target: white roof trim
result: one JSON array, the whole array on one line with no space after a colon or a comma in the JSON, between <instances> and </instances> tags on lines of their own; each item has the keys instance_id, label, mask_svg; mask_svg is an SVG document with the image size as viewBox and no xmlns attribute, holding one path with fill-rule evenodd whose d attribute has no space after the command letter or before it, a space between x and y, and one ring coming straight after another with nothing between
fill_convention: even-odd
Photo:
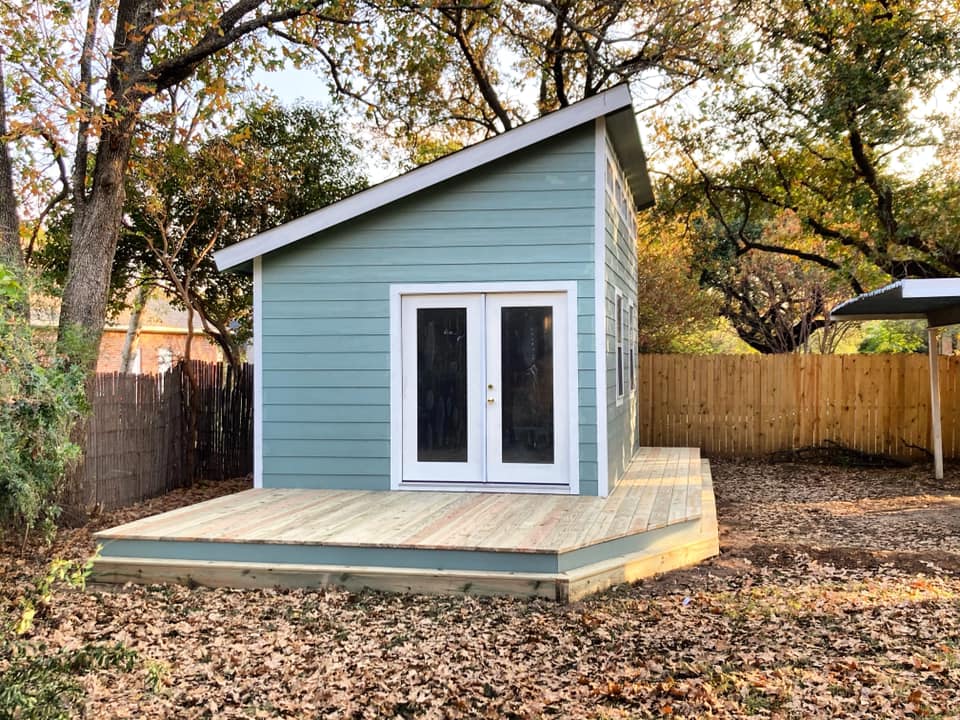
<instances>
[{"instance_id":1,"label":"white roof trim","mask_svg":"<svg viewBox=\"0 0 960 720\"><path fill-rule=\"evenodd\" d=\"M267 231L220 250L213 255L219 270L229 269L306 237L366 213L429 187L611 113L633 106L628 85L623 84L454 153Z\"/></svg>"},{"instance_id":2,"label":"white roof trim","mask_svg":"<svg viewBox=\"0 0 960 720\"><path fill-rule=\"evenodd\" d=\"M960 302L960 278L938 278L934 279L911 279L899 281L902 291L902 297L909 298L952 297L956 297Z\"/></svg>"}]
</instances>

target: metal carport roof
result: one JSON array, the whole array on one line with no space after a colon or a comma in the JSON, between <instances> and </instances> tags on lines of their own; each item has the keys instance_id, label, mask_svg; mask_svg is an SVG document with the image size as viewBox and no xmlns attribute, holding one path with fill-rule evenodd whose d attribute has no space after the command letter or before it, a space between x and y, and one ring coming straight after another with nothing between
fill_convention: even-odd
<instances>
[{"instance_id":1,"label":"metal carport roof","mask_svg":"<svg viewBox=\"0 0 960 720\"><path fill-rule=\"evenodd\" d=\"M915 319L926 319L929 327L940 327L953 324L960 324L960 278L944 278L940 279L911 279L898 281L844 302L833 309L830 316L834 320Z\"/></svg>"}]
</instances>

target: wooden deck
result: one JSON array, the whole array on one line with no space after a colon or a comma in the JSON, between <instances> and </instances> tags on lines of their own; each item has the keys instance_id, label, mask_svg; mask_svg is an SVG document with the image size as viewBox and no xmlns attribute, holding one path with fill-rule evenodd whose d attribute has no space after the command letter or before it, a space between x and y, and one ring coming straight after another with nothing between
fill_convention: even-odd
<instances>
[{"instance_id":1,"label":"wooden deck","mask_svg":"<svg viewBox=\"0 0 960 720\"><path fill-rule=\"evenodd\" d=\"M349 584L416 591L435 591L449 592L451 583L461 591L496 593L497 586L514 595L520 585L526 594L544 594L567 598L578 594L569 589L569 574L612 562L622 568L630 557L655 547L666 553L707 538L710 554L716 553L716 520L708 468L695 448L644 448L638 452L616 490L607 498L560 495L415 491L395 492L282 489L255 489L155 516L97 533L104 550L94 572L97 581L164 580L229 584ZM701 559L683 556L681 565Z\"/></svg>"}]
</instances>

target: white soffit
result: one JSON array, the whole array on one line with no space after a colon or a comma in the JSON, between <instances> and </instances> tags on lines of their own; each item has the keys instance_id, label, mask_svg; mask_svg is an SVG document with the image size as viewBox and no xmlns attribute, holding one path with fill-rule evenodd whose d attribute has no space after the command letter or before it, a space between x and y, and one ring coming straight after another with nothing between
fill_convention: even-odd
<instances>
[{"instance_id":1,"label":"white soffit","mask_svg":"<svg viewBox=\"0 0 960 720\"><path fill-rule=\"evenodd\" d=\"M583 100L381 183L313 212L218 251L214 256L219 270L234 268L260 256L359 216L589 122L601 116L609 116L611 139L625 169L637 207L644 208L654 204L628 85L622 84Z\"/></svg>"}]
</instances>

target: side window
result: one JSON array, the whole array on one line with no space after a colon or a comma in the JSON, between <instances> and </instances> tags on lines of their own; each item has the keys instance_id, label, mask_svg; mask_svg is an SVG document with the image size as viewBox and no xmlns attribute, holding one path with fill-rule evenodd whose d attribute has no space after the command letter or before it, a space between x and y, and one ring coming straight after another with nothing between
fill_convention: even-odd
<instances>
[{"instance_id":1,"label":"side window","mask_svg":"<svg viewBox=\"0 0 960 720\"><path fill-rule=\"evenodd\" d=\"M629 319L630 325L627 337L629 338L629 366L630 378L629 383L631 395L636 392L636 365L637 343L637 324L636 307L635 303L631 301L630 306Z\"/></svg>"},{"instance_id":2,"label":"side window","mask_svg":"<svg viewBox=\"0 0 960 720\"><path fill-rule=\"evenodd\" d=\"M618 405L622 403L624 394L624 326L625 320L624 316L623 297L619 290L615 290L615 325L616 351L616 396Z\"/></svg>"}]
</instances>

